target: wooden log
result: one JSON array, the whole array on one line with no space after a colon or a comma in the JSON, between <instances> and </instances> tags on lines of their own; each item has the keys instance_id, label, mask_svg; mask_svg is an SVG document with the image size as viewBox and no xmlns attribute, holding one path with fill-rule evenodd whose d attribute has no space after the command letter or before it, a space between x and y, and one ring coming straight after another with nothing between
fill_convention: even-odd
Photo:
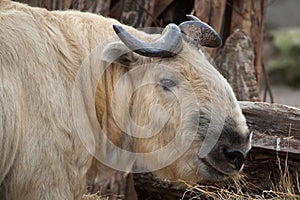
<instances>
[{"instance_id":1,"label":"wooden log","mask_svg":"<svg viewBox=\"0 0 300 200\"><path fill-rule=\"evenodd\" d=\"M105 181L95 183L87 188L89 194L100 194L103 199L116 200L126 200L128 199L133 200L137 200L137 195L134 186L133 174L130 174L122 172L116 171L110 178Z\"/></svg>"},{"instance_id":2,"label":"wooden log","mask_svg":"<svg viewBox=\"0 0 300 200\"><path fill-rule=\"evenodd\" d=\"M254 135L253 141L253 145L252 146L256 148L268 149L270 150L283 152L299 154L300 150L300 141L296 139L295 140L293 136L288 137L272 136L256 132Z\"/></svg>"},{"instance_id":3,"label":"wooden log","mask_svg":"<svg viewBox=\"0 0 300 200\"><path fill-rule=\"evenodd\" d=\"M243 101L245 102L240 102L240 106L243 112L246 117L248 125L251 129L265 135L278 136L284 137L289 138L287 137L292 137L297 140L300 140L300 108L293 107L279 104L274 104L259 102L249 102Z\"/></svg>"}]
</instances>

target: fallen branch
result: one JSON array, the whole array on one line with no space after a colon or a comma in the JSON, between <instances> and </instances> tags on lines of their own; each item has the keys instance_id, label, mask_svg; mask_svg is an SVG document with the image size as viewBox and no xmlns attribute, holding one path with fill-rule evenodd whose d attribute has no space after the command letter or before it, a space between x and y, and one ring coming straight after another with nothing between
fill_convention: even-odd
<instances>
[{"instance_id":1,"label":"fallen branch","mask_svg":"<svg viewBox=\"0 0 300 200\"><path fill-rule=\"evenodd\" d=\"M298 108L283 105L258 102L240 102L241 107L245 116L246 116L249 128L255 132L253 140L253 147L260 148L282 152L288 152L298 154L300 154L300 109Z\"/></svg>"},{"instance_id":2,"label":"fallen branch","mask_svg":"<svg viewBox=\"0 0 300 200\"><path fill-rule=\"evenodd\" d=\"M300 108L292 107L284 105L278 104L274 104L259 102L250 102L244 101L239 103L247 120L247 122L250 128L251 129L263 134L270 135L275 135L279 136L288 137L293 136L295 139L300 140Z\"/></svg>"}]
</instances>

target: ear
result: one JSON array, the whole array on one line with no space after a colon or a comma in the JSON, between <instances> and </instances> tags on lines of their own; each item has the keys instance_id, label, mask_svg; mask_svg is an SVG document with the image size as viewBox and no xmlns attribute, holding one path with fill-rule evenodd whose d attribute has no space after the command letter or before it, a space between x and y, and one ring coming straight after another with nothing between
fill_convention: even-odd
<instances>
[{"instance_id":1,"label":"ear","mask_svg":"<svg viewBox=\"0 0 300 200\"><path fill-rule=\"evenodd\" d=\"M123 65L129 68L137 61L138 57L138 55L137 55L128 48L121 42L111 42L113 43L109 43L104 49L102 53L102 57L105 61L110 62L118 63Z\"/></svg>"}]
</instances>

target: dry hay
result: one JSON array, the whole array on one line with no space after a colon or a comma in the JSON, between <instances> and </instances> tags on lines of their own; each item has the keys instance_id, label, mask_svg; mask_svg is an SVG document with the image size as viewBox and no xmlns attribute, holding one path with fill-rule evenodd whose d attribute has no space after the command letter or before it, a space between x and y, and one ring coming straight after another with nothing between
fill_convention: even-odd
<instances>
[{"instance_id":1,"label":"dry hay","mask_svg":"<svg viewBox=\"0 0 300 200\"><path fill-rule=\"evenodd\" d=\"M201 199L225 199L223 200L231 199L242 200L257 199L261 200L268 199L300 199L300 195L295 194L290 192L281 192L281 191L277 189L273 190L264 190L259 194L254 193L251 191L247 190L247 182L240 181L229 187L207 186L202 185L198 185L194 186L187 184L188 187L182 198L183 199L189 199L194 200ZM289 185L285 185L279 184L281 188L284 187L284 190L290 190L290 188L286 187Z\"/></svg>"},{"instance_id":2,"label":"dry hay","mask_svg":"<svg viewBox=\"0 0 300 200\"><path fill-rule=\"evenodd\" d=\"M184 194L182 199L232 199L240 200L257 199L300 199L300 185L299 168L295 170L291 170L289 163L288 154L285 155L285 158L276 154L277 162L274 162L274 160L267 160L274 164L270 166L270 163L260 163L257 167L260 169L250 174L258 173L262 170L269 169L269 176L266 176L268 174L264 171L261 175L265 176L264 181L260 176L257 180L256 177L248 177L250 173L245 173L239 176L215 186L191 185L185 182L188 188ZM245 171L255 169L253 166L254 163L251 163L251 168L245 169ZM264 184L267 189L263 189ZM266 167L262 167L263 164Z\"/></svg>"},{"instance_id":3,"label":"dry hay","mask_svg":"<svg viewBox=\"0 0 300 200\"><path fill-rule=\"evenodd\" d=\"M300 182L299 171L300 169L293 156L290 159L288 154L274 154L274 152L265 152L260 149L251 153L253 157L248 159L245 165L244 173L238 176L217 185L194 185L180 180L181 184L186 184L187 189L184 191L179 190L163 182L148 181L152 178L148 176L150 175L142 174L137 177L140 185L136 185L136 189L138 193L143 194L142 198L151 199L189 199L193 200L202 199L234 199L238 200L253 199L300 199ZM99 192L95 195L85 195L84 200L106 200L111 199L106 195L113 196L106 194L104 190L101 197L101 192ZM116 194L112 199L126 199L124 196L116 198ZM141 185L146 186L141 189Z\"/></svg>"},{"instance_id":4,"label":"dry hay","mask_svg":"<svg viewBox=\"0 0 300 200\"><path fill-rule=\"evenodd\" d=\"M100 192L98 192L94 194L87 194L83 196L82 200L109 200L109 197L103 197Z\"/></svg>"}]
</instances>

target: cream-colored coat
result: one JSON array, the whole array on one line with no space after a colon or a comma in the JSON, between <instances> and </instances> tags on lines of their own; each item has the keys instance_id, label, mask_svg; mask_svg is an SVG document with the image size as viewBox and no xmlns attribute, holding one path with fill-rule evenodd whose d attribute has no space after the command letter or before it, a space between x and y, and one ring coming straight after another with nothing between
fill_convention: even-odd
<instances>
[{"instance_id":1,"label":"cream-colored coat","mask_svg":"<svg viewBox=\"0 0 300 200\"><path fill-rule=\"evenodd\" d=\"M76 126L85 127L85 124L74 124L74 107L73 90L82 64L95 56L94 49L108 46L110 36L118 41L111 24L121 24L115 20L92 14L73 11L49 11L6 0L0 0L0 164L0 198L7 199L80 199L86 189L86 185L99 175L107 173L96 160L94 155L89 152L78 136ZM196 49L184 43L184 48L179 57L162 59L158 58L146 58L130 52L129 60L136 65L153 62L155 64L142 70L133 71L131 77L123 79L124 83L117 91L119 101L114 104L112 94L120 76L132 69L132 65L125 67L118 64L112 64L100 79L95 96L95 108L100 127L117 146L139 152L148 152L161 148L180 128L183 136L179 146L193 138L189 132L195 124L193 112L197 113L191 105L195 106L210 116L228 116L235 121L235 130L241 135L237 137L245 138L247 134L247 127L231 88L225 80ZM190 146L175 163L156 172L162 178L174 179L183 178L192 181L218 179L219 175L211 176L212 170L198 160L198 154L202 140L201 137L190 143ZM124 137L121 129L112 116L114 111L124 124L129 116L141 126L151 121L159 126L164 115L159 112L149 112L150 106L161 104L170 116L158 135L147 139L136 139ZM134 88L141 79L152 82L164 74L175 78L180 86L173 93L184 94L187 85L183 80L184 76L196 95L197 103L188 98L176 101L161 88L148 86L134 92ZM179 153L171 150L168 154L137 160L135 164L144 168L153 167L163 159ZM124 25L133 35L150 41L146 34ZM129 105L130 115L123 110L126 103L122 97L132 95ZM244 150L250 147L244 138L239 146ZM159 64L170 65L171 69L159 69ZM124 128L142 135L136 127ZM78 105L77 112L86 112L85 108ZM152 66L157 66L157 71L152 71ZM181 105L184 109L178 112ZM102 67L101 62L95 63ZM182 127L177 124L183 123ZM113 111L111 105L115 106Z\"/></svg>"}]
</instances>

